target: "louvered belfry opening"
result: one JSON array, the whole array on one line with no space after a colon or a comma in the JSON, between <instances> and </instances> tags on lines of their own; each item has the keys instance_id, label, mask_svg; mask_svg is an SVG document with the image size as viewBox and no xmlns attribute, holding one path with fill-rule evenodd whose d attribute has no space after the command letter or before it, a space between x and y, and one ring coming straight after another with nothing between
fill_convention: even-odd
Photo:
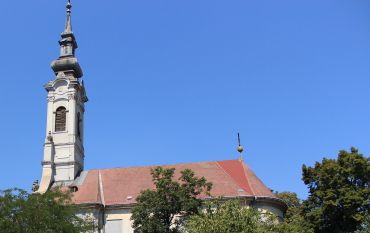
<instances>
[{"instance_id":1,"label":"louvered belfry opening","mask_svg":"<svg viewBox=\"0 0 370 233\"><path fill-rule=\"evenodd\" d=\"M55 131L58 132L65 131L66 129L66 108L64 107L60 107L56 110L55 127Z\"/></svg>"}]
</instances>

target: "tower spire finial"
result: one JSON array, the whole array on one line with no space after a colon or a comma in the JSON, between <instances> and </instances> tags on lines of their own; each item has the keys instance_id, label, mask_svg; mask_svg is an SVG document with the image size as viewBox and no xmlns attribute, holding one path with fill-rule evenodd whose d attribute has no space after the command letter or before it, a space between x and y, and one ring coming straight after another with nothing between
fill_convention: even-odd
<instances>
[{"instance_id":1,"label":"tower spire finial","mask_svg":"<svg viewBox=\"0 0 370 233\"><path fill-rule=\"evenodd\" d=\"M57 76L61 72L67 72L71 73L73 71L74 78L81 78L83 75L81 68L75 56L75 51L78 47L75 36L72 31L71 16L71 10L72 6L71 4L71 0L68 0L66 5L67 17L65 26L64 30L61 34L61 39L59 40L60 50L60 54L59 58L53 61L51 65L54 72Z\"/></svg>"},{"instance_id":2,"label":"tower spire finial","mask_svg":"<svg viewBox=\"0 0 370 233\"><path fill-rule=\"evenodd\" d=\"M241 145L240 139L240 135L238 131L238 146L237 150L240 154L239 161L242 162L243 160L243 154L242 153L244 149L243 148Z\"/></svg>"},{"instance_id":3,"label":"tower spire finial","mask_svg":"<svg viewBox=\"0 0 370 233\"><path fill-rule=\"evenodd\" d=\"M70 33L72 32L71 17L71 10L72 6L71 4L71 0L68 0L67 7L66 5L67 11L67 19L66 23L65 30L64 32L66 33Z\"/></svg>"}]
</instances>

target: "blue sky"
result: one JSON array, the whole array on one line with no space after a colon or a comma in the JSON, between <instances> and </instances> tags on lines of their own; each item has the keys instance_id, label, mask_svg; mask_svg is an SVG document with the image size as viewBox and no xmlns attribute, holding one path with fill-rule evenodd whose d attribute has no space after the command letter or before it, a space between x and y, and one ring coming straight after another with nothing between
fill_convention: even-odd
<instances>
[{"instance_id":1,"label":"blue sky","mask_svg":"<svg viewBox=\"0 0 370 233\"><path fill-rule=\"evenodd\" d=\"M293 191L305 198L307 191L301 180L301 167L303 163L310 165L324 157L334 158L338 151L354 146L368 156L370 148L370 0L318 0L302 1L290 0L230 1L208 0L157 0L72 1L73 30L79 43L77 55L85 74L84 79L90 101L87 105L85 128L85 169L134 166L234 159L238 158L236 133L240 131L245 151L245 161L270 188L280 191ZM42 86L54 77L49 63L59 55L58 41L65 22L65 1L38 0L34 1L2 1L3 11L0 15L1 37L1 89L0 140L1 144L0 189L15 187L29 189L35 179L40 179L46 116L46 93Z\"/></svg>"}]
</instances>

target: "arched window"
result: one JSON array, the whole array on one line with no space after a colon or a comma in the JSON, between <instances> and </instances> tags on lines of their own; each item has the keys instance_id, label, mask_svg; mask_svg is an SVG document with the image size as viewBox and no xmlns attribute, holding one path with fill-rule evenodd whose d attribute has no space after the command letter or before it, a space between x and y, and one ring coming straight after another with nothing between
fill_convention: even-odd
<instances>
[{"instance_id":1,"label":"arched window","mask_svg":"<svg viewBox=\"0 0 370 233\"><path fill-rule=\"evenodd\" d=\"M60 107L56 110L55 123L55 131L58 132L62 131L66 131L66 108L64 107Z\"/></svg>"}]
</instances>

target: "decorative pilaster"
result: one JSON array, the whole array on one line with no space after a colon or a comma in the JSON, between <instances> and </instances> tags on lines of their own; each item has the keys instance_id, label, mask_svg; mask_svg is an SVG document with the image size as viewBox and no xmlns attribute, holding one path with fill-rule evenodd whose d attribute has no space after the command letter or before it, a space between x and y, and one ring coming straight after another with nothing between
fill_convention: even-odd
<instances>
[{"instance_id":1,"label":"decorative pilaster","mask_svg":"<svg viewBox=\"0 0 370 233\"><path fill-rule=\"evenodd\" d=\"M44 145L44 159L42 162L43 171L42 172L42 177L39 188L37 192L42 193L46 192L49 188L53 181L54 171L55 171L54 162L54 153L55 155L53 138L50 131L49 135L46 140L47 140Z\"/></svg>"}]
</instances>

